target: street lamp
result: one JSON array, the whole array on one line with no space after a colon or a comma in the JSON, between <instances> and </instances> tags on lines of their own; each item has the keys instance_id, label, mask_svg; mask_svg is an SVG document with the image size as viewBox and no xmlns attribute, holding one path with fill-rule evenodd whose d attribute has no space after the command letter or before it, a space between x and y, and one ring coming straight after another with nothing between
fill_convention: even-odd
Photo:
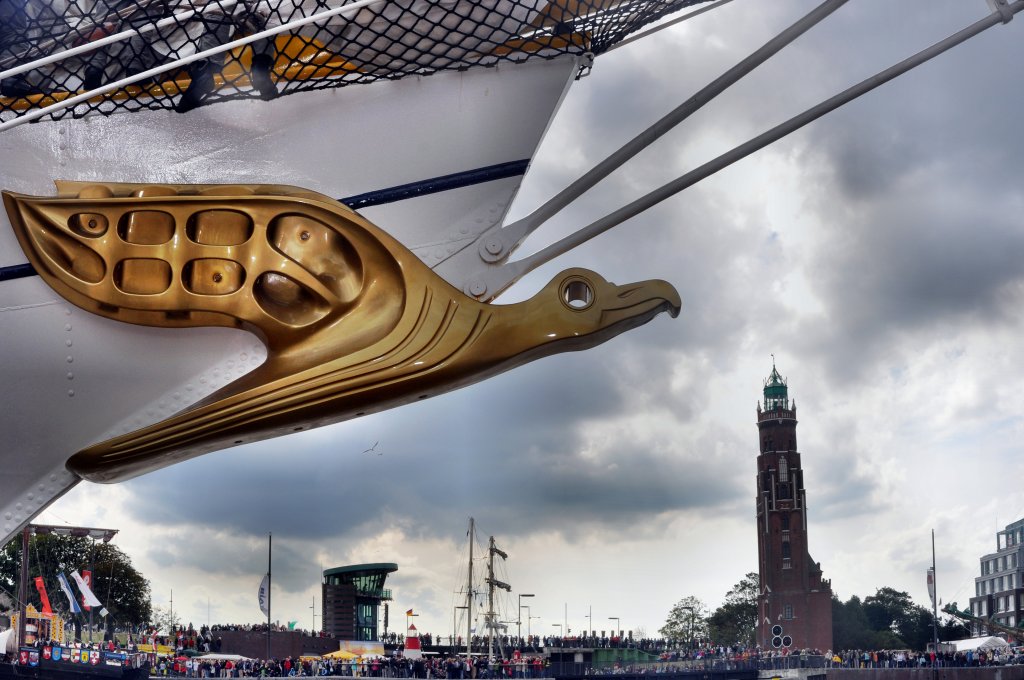
<instances>
[{"instance_id":1,"label":"street lamp","mask_svg":"<svg viewBox=\"0 0 1024 680\"><path fill-rule=\"evenodd\" d=\"M620 618L618 617L608 617L610 621L611 620L615 620L616 622L616 628L611 637L616 637L614 633L619 629L620 625Z\"/></svg>"},{"instance_id":2,"label":"street lamp","mask_svg":"<svg viewBox=\"0 0 1024 680\"><path fill-rule=\"evenodd\" d=\"M517 637L521 642L521 611L523 607L521 603L521 599L525 597L530 598L534 597L534 594L522 594L522 593L518 595L518 603L519 607L517 611Z\"/></svg>"}]
</instances>

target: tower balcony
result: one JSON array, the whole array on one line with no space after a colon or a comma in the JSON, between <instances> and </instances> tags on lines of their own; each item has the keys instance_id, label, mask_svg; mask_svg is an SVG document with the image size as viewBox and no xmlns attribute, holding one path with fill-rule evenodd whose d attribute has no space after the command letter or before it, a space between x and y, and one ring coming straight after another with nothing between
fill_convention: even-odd
<instances>
[{"instance_id":1,"label":"tower balcony","mask_svg":"<svg viewBox=\"0 0 1024 680\"><path fill-rule=\"evenodd\" d=\"M772 420L785 419L796 420L796 411L795 406L792 408L777 407L770 410L758 410L758 422L762 422Z\"/></svg>"}]
</instances>

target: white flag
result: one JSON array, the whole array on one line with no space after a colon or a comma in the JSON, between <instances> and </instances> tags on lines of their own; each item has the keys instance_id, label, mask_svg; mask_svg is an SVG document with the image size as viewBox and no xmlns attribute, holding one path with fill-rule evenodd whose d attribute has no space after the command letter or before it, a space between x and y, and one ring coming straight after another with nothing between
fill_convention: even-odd
<instances>
[{"instance_id":1,"label":"white flag","mask_svg":"<svg viewBox=\"0 0 1024 680\"><path fill-rule=\"evenodd\" d=\"M933 568L929 567L927 573L927 586L929 597L934 608L935 605L935 593L934 572Z\"/></svg>"},{"instance_id":2,"label":"white flag","mask_svg":"<svg viewBox=\"0 0 1024 680\"><path fill-rule=\"evenodd\" d=\"M71 612L76 614L82 612L73 594L69 583L64 573L62 572L57 574L58 581L70 604Z\"/></svg>"},{"instance_id":3,"label":"white flag","mask_svg":"<svg viewBox=\"0 0 1024 680\"><path fill-rule=\"evenodd\" d=\"M96 597L87 583L77 570L71 572L71 577L75 580L83 597L84 603L90 607L102 607L101 603Z\"/></svg>"},{"instance_id":4,"label":"white flag","mask_svg":"<svg viewBox=\"0 0 1024 680\"><path fill-rule=\"evenodd\" d=\"M270 616L269 605L270 574L266 574L263 579L259 587L258 596L259 607L265 616Z\"/></svg>"},{"instance_id":5,"label":"white flag","mask_svg":"<svg viewBox=\"0 0 1024 680\"><path fill-rule=\"evenodd\" d=\"M107 609L105 608L101 608L99 612L100 616L102 617L106 617L109 613Z\"/></svg>"}]
</instances>

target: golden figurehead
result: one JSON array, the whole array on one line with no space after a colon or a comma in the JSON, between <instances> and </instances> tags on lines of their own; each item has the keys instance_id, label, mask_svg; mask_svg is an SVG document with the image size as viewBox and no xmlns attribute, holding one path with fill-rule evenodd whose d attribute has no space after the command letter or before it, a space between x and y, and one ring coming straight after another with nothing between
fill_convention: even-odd
<instances>
[{"instance_id":1,"label":"golden figurehead","mask_svg":"<svg viewBox=\"0 0 1024 680\"><path fill-rule=\"evenodd\" d=\"M484 304L455 289L393 238L344 205L328 197L294 187L221 185L145 185L58 182L58 197L50 198L4 193L4 201L21 244L37 272L63 297L85 310L118 321L161 327L230 326L254 331L268 347L268 359L261 366L170 418L84 449L69 458L68 467L83 478L99 482L119 481L215 450L365 415L465 386L543 356L592 347L667 310L674 317L681 307L677 292L662 280L617 286L584 269L571 269L558 275L532 299L509 305Z\"/></svg>"}]
</instances>

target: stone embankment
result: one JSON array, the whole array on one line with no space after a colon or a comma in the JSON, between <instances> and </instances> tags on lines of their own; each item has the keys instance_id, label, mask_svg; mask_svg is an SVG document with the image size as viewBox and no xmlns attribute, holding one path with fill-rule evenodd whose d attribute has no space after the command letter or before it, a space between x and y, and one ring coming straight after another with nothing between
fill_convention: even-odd
<instances>
[{"instance_id":1,"label":"stone embankment","mask_svg":"<svg viewBox=\"0 0 1024 680\"><path fill-rule=\"evenodd\" d=\"M1024 680L1024 665L968 668L924 668L920 669L896 668L862 669L827 668L760 671L758 680L848 680Z\"/></svg>"}]
</instances>

